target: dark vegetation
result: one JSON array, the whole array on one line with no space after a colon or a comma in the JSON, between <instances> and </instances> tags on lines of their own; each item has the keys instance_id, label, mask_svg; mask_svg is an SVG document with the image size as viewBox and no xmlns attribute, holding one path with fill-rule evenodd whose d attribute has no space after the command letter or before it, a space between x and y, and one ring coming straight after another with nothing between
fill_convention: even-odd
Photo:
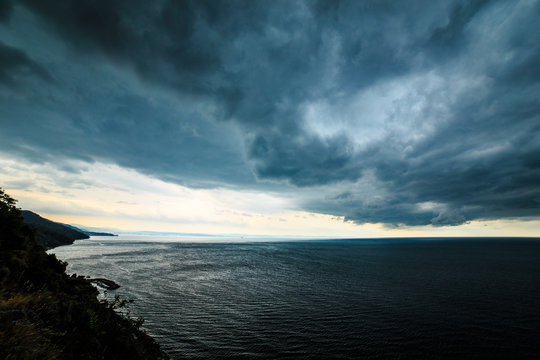
<instances>
[{"instance_id":1,"label":"dark vegetation","mask_svg":"<svg viewBox=\"0 0 540 360\"><path fill-rule=\"evenodd\" d=\"M96 297L97 291L85 277L75 275L69 276L65 273L66 263L59 261L54 255L46 253L41 245L37 243L33 230L23 222L20 210L16 208L15 201L0 188L0 359L162 359L167 357L160 349L158 344L140 329L142 321L119 315L115 310L126 305L128 301L117 298L114 302L100 301Z\"/></svg>"},{"instance_id":2,"label":"dark vegetation","mask_svg":"<svg viewBox=\"0 0 540 360\"><path fill-rule=\"evenodd\" d=\"M47 249L62 245L72 244L76 240L89 238L89 236L78 229L54 222L44 218L33 212L26 210L20 211L25 223L34 231L38 243Z\"/></svg>"}]
</instances>

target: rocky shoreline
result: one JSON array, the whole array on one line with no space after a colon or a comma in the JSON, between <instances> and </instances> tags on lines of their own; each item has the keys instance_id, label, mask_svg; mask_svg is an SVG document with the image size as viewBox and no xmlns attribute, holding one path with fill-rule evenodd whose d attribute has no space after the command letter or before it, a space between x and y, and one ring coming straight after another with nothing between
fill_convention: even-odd
<instances>
[{"instance_id":1,"label":"rocky shoreline","mask_svg":"<svg viewBox=\"0 0 540 360\"><path fill-rule=\"evenodd\" d=\"M36 235L29 226L24 223L19 210L15 206L15 201L0 189L0 359L169 359L168 355L161 350L158 343L141 329L143 321L119 314L117 310L127 305L128 301L117 298L113 301L97 299L98 291L93 284L112 290L120 286L115 282L104 278L87 279L83 276L66 275L66 263L58 260L55 255L46 253L45 248L36 241Z\"/></svg>"},{"instance_id":2,"label":"rocky shoreline","mask_svg":"<svg viewBox=\"0 0 540 360\"><path fill-rule=\"evenodd\" d=\"M120 285L113 281L108 279L102 278L89 278L88 280L92 283L103 288L107 290L114 290L119 289Z\"/></svg>"}]
</instances>

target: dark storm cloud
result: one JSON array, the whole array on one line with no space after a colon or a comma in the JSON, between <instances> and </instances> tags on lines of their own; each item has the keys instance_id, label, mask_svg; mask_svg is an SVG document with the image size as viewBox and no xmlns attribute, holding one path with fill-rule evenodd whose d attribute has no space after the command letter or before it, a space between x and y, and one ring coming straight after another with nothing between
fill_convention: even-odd
<instances>
[{"instance_id":1,"label":"dark storm cloud","mask_svg":"<svg viewBox=\"0 0 540 360\"><path fill-rule=\"evenodd\" d=\"M451 47L455 46L458 42L463 40L463 32L465 27L483 7L488 4L488 0L475 0L467 2L455 4L449 16L447 24L437 28L431 33L430 42L435 46L447 46Z\"/></svg>"},{"instance_id":2,"label":"dark storm cloud","mask_svg":"<svg viewBox=\"0 0 540 360\"><path fill-rule=\"evenodd\" d=\"M217 183L256 185L250 169L258 180L276 182L288 189L297 185L307 195L303 202L305 209L340 215L352 221L415 225L456 225L470 220L538 216L540 212L539 168L540 78L540 2L491 1L275 1L159 1L155 2L67 0L50 3L34 0L19 2L39 18L43 27L62 40L78 59L132 71L148 86L156 86L179 97L184 113L173 117L142 95L118 95L114 87L105 91L81 89L78 100L48 99L26 111L16 103L3 112L24 122L10 127L12 136L23 133L21 127L42 108L60 113L62 120L52 117L46 121L59 123L46 140L35 134L29 136L33 148L75 153L79 158L106 159L180 183L189 177L192 184L209 179ZM3 60L0 76L9 80L16 69L26 67L32 75L43 76L52 65L39 65L21 50L4 46L0 52L12 52L12 62ZM373 186L385 190L375 199L356 188L369 175ZM9 18L10 2L0 1L0 20ZM73 87L66 74L58 92ZM375 110L369 110L370 103L389 97ZM230 127L239 129L239 135L230 135ZM317 114L322 106L329 111ZM87 79L91 83L106 79Z\"/></svg>"},{"instance_id":3,"label":"dark storm cloud","mask_svg":"<svg viewBox=\"0 0 540 360\"><path fill-rule=\"evenodd\" d=\"M174 1L138 2L118 0L110 1L71 0L56 2L52 4L37 0L22 0L26 6L43 17L49 27L68 42L75 51L88 55L102 55L120 64L133 66L140 76L150 81L164 84L189 93L213 95L221 92L218 84L209 83L209 77L220 70L220 60L216 51L221 42L207 37L203 30L196 29L200 17L205 22L219 21L221 12L211 11L211 2ZM221 5L223 11L232 10L232 4L228 6Z\"/></svg>"},{"instance_id":4,"label":"dark storm cloud","mask_svg":"<svg viewBox=\"0 0 540 360\"><path fill-rule=\"evenodd\" d=\"M46 69L31 59L22 51L13 47L4 44L0 41L0 84L3 83L7 85L17 86L17 81L24 77L34 75L44 80L50 81L52 78Z\"/></svg>"},{"instance_id":5,"label":"dark storm cloud","mask_svg":"<svg viewBox=\"0 0 540 360\"><path fill-rule=\"evenodd\" d=\"M315 137L299 139L294 137L290 138L283 134L266 136L258 135L256 139L251 142L250 154L257 159L265 159L255 164L255 170L258 176L262 178L283 179L288 180L293 184L299 186L317 185L321 183L331 183L340 181L357 179L360 175L359 164L354 162L351 151L347 149L348 138L340 137L325 140Z\"/></svg>"},{"instance_id":6,"label":"dark storm cloud","mask_svg":"<svg viewBox=\"0 0 540 360\"><path fill-rule=\"evenodd\" d=\"M0 22L3 22L9 20L9 18L13 9L13 5L10 0L0 0Z\"/></svg>"},{"instance_id":7,"label":"dark storm cloud","mask_svg":"<svg viewBox=\"0 0 540 360\"><path fill-rule=\"evenodd\" d=\"M111 55L122 53L124 49L125 42L129 40L130 36L127 30L121 23L121 16L119 7L122 1L90 1L86 0L80 1L69 1L45 2L37 0L23 0L22 2L30 8L47 18L49 25L58 31L74 45L82 49L99 50Z\"/></svg>"}]
</instances>

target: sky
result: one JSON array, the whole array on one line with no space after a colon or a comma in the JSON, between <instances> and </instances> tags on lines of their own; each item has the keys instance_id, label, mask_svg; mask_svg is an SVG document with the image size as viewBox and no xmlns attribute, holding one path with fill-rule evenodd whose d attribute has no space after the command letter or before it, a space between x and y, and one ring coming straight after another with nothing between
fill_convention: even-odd
<instances>
[{"instance_id":1,"label":"sky","mask_svg":"<svg viewBox=\"0 0 540 360\"><path fill-rule=\"evenodd\" d=\"M395 236L540 236L540 0L344 1L84 0L0 0L0 186L24 207L58 222L126 231L138 230L222 234L364 237Z\"/></svg>"}]
</instances>

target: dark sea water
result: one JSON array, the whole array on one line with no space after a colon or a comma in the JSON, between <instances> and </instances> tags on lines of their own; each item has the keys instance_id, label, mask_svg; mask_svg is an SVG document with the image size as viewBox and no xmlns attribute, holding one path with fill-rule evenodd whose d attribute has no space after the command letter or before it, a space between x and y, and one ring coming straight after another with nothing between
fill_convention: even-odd
<instances>
[{"instance_id":1,"label":"dark sea water","mask_svg":"<svg viewBox=\"0 0 540 360\"><path fill-rule=\"evenodd\" d=\"M154 242L109 238L93 238L55 249L58 258L69 262L68 272L112 279L123 287L106 296L120 295L136 300L131 306L131 316L146 318L144 327L174 359L257 358L323 359L338 358L393 359L540 358L540 239L407 239L221 243L203 242Z\"/></svg>"}]
</instances>

